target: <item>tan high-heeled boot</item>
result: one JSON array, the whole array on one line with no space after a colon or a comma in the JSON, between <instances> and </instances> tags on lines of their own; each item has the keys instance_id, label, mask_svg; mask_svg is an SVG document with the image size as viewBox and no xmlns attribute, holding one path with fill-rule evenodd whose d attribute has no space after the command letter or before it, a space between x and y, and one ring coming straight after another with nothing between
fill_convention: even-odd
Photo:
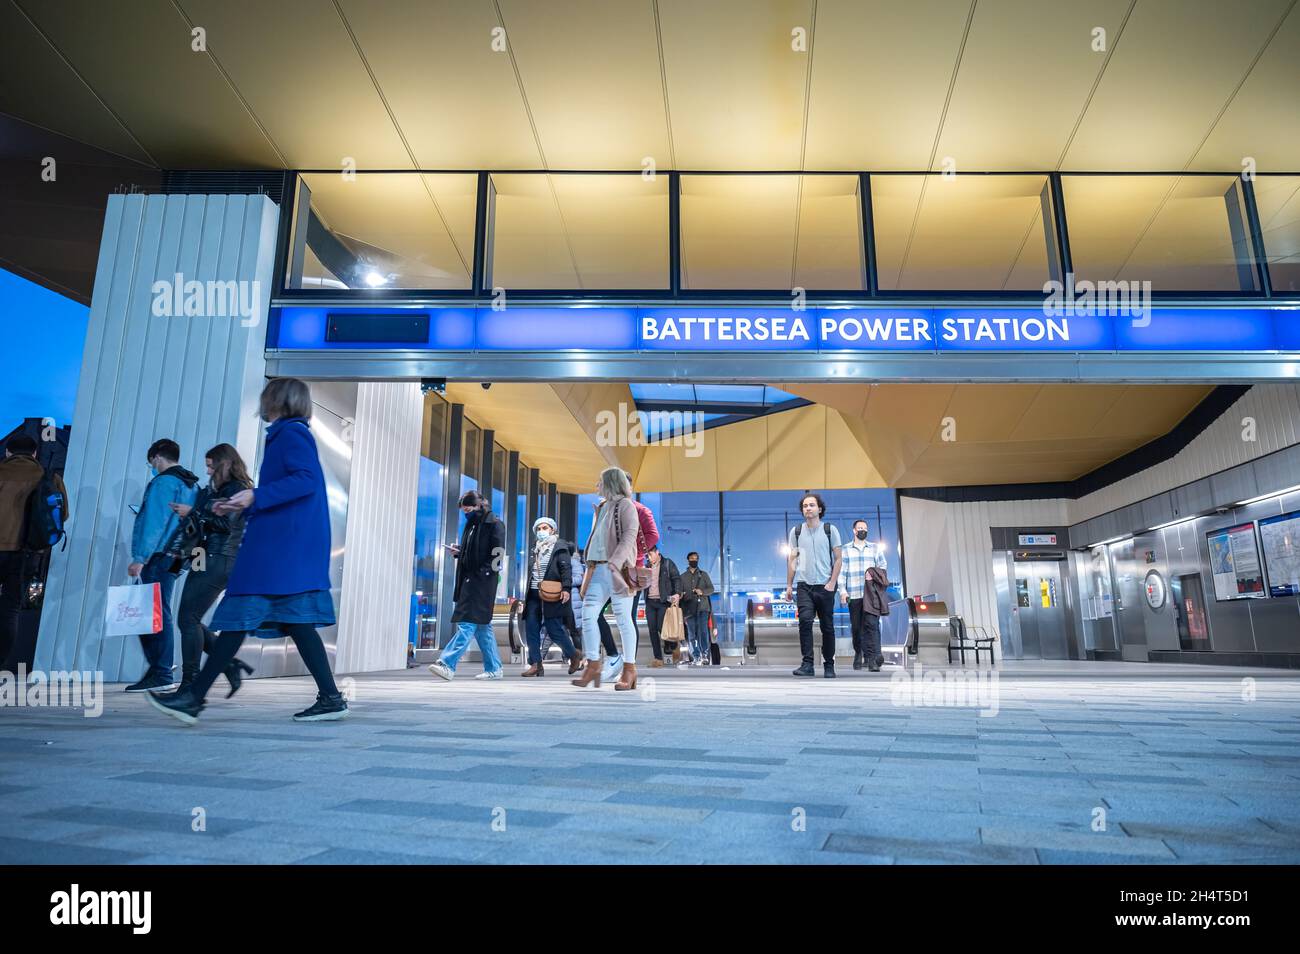
<instances>
[{"instance_id":1,"label":"tan high-heeled boot","mask_svg":"<svg viewBox=\"0 0 1300 954\"><path fill-rule=\"evenodd\" d=\"M625 662L623 666L621 675L615 686L615 691L623 691L635 689L637 680L636 668L634 664Z\"/></svg>"},{"instance_id":2,"label":"tan high-heeled boot","mask_svg":"<svg viewBox=\"0 0 1300 954\"><path fill-rule=\"evenodd\" d=\"M578 687L585 687L594 683L595 688L599 688L601 683L601 663L599 659L595 659L588 661L584 670L580 678L571 680L571 684Z\"/></svg>"}]
</instances>

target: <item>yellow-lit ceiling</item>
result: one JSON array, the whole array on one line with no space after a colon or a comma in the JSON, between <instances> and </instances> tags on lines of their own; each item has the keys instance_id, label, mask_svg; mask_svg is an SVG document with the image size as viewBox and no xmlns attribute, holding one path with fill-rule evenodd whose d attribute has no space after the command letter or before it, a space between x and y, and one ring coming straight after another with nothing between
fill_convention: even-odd
<instances>
[{"instance_id":1,"label":"yellow-lit ceiling","mask_svg":"<svg viewBox=\"0 0 1300 954\"><path fill-rule=\"evenodd\" d=\"M601 468L616 464L629 471L639 492L876 487L954 486L1067 481L1079 477L1168 432L1212 390L1209 386L1043 384L780 384L776 386L815 403L705 430L695 437L644 446L599 428L617 414L626 416L634 401L625 383L566 383L557 385L495 384L487 391L477 384L447 385L447 399L464 405L466 417L482 428L495 430L495 439L566 492L589 493Z\"/></svg>"},{"instance_id":2,"label":"yellow-lit ceiling","mask_svg":"<svg viewBox=\"0 0 1300 954\"><path fill-rule=\"evenodd\" d=\"M177 169L534 170L1164 172L1300 172L1300 128L1294 109L1300 82L1300 6L1292 0L713 0L135 0L0 0L0 111L148 165ZM683 177L683 287L861 289L857 179L852 176ZM667 205L664 177L526 176L495 174L497 201L492 284L507 288L656 289L666 285ZM881 289L1040 290L1047 271L1040 175L998 177L877 176L872 183ZM1141 278L1160 290L1242 290L1223 210L1230 179L1066 179L1075 273L1086 279ZM359 176L355 182L327 172L309 178L317 212L342 241L391 266L392 287L467 288L472 258L474 183L468 175ZM1299 179L1259 181L1260 211L1271 262L1295 264L1300 250ZM308 277L331 283L319 262L311 261Z\"/></svg>"}]
</instances>

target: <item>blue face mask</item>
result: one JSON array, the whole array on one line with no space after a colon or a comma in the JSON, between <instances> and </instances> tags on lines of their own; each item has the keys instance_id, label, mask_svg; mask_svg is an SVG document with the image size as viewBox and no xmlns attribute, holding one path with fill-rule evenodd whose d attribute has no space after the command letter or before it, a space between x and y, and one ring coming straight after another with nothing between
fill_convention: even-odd
<instances>
[{"instance_id":1,"label":"blue face mask","mask_svg":"<svg viewBox=\"0 0 1300 954\"><path fill-rule=\"evenodd\" d=\"M150 478L156 478L159 472L158 472L157 468L150 464L149 469Z\"/></svg>"}]
</instances>

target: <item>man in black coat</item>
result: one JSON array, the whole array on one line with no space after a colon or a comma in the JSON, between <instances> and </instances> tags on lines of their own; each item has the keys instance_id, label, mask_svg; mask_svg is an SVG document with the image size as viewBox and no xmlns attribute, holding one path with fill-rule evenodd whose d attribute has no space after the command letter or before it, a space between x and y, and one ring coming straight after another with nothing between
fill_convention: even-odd
<instances>
[{"instance_id":1,"label":"man in black coat","mask_svg":"<svg viewBox=\"0 0 1300 954\"><path fill-rule=\"evenodd\" d=\"M466 519L460 543L446 548L457 561L454 594L454 610L451 620L457 627L455 635L441 653L439 660L430 665L430 671L448 681L454 678L456 665L472 640L476 641L483 657L484 671L476 679L502 679L503 672L492 624L500 572L506 558L504 523L490 510L490 499L474 491L468 491L461 498L460 507Z\"/></svg>"},{"instance_id":2,"label":"man in black coat","mask_svg":"<svg viewBox=\"0 0 1300 954\"><path fill-rule=\"evenodd\" d=\"M670 607L678 604L682 593L680 573L675 563L655 546L648 551L650 567L657 571L652 577L651 586L645 591L646 601L646 620L654 657L651 668L660 668L664 666L664 657L660 635L665 615Z\"/></svg>"}]
</instances>

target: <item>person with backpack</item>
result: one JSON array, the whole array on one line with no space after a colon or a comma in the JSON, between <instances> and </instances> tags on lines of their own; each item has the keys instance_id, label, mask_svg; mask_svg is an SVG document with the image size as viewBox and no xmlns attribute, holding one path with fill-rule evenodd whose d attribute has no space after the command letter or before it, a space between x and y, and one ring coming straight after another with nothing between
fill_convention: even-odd
<instances>
[{"instance_id":1,"label":"person with backpack","mask_svg":"<svg viewBox=\"0 0 1300 954\"><path fill-rule=\"evenodd\" d=\"M179 693L183 693L193 682L199 671L202 653L212 651L216 637L201 621L225 589L244 534L246 513L240 510L224 516L213 512L213 502L231 498L243 490L252 489L254 484L238 451L229 443L221 443L204 455L209 484L198 492L193 505L174 503L170 506L182 520L182 529L171 552L175 559L189 565L177 615L182 647L182 673ZM229 698L240 688L244 674L252 675L253 669L239 658L234 658L224 673L230 685Z\"/></svg>"},{"instance_id":2,"label":"person with backpack","mask_svg":"<svg viewBox=\"0 0 1300 954\"><path fill-rule=\"evenodd\" d=\"M165 691L176 687L173 679L174 635L171 601L174 584L179 574L173 568L176 559L167 552L180 528L180 518L170 505L175 503L192 505L196 495L199 477L179 465L180 447L175 441L166 438L155 441L149 448L146 456L151 475L134 521L128 575L146 584L159 583L163 625L159 633L139 634L148 667L141 680L126 687L127 692Z\"/></svg>"},{"instance_id":3,"label":"person with backpack","mask_svg":"<svg viewBox=\"0 0 1300 954\"><path fill-rule=\"evenodd\" d=\"M783 596L788 602L794 588L799 628L802 665L792 673L799 678L815 676L812 631L814 615L820 623L822 638L822 655L825 678L834 678L835 636L833 617L835 596L842 565L842 546L838 528L823 522L826 506L819 494L807 493L801 498L800 509L805 520L790 530L788 539L787 586Z\"/></svg>"},{"instance_id":4,"label":"person with backpack","mask_svg":"<svg viewBox=\"0 0 1300 954\"><path fill-rule=\"evenodd\" d=\"M26 434L16 434L8 440L0 466L0 669L17 643L19 616L26 582L29 558L48 550L63 537L63 527L69 516L68 495L61 477L55 473L47 473L36 458L38 442Z\"/></svg>"},{"instance_id":5,"label":"person with backpack","mask_svg":"<svg viewBox=\"0 0 1300 954\"><path fill-rule=\"evenodd\" d=\"M680 575L681 608L692 655L691 666L709 665L711 636L709 625L710 598L715 589L707 572L699 568L699 553L693 551L687 554L687 570Z\"/></svg>"}]
</instances>

